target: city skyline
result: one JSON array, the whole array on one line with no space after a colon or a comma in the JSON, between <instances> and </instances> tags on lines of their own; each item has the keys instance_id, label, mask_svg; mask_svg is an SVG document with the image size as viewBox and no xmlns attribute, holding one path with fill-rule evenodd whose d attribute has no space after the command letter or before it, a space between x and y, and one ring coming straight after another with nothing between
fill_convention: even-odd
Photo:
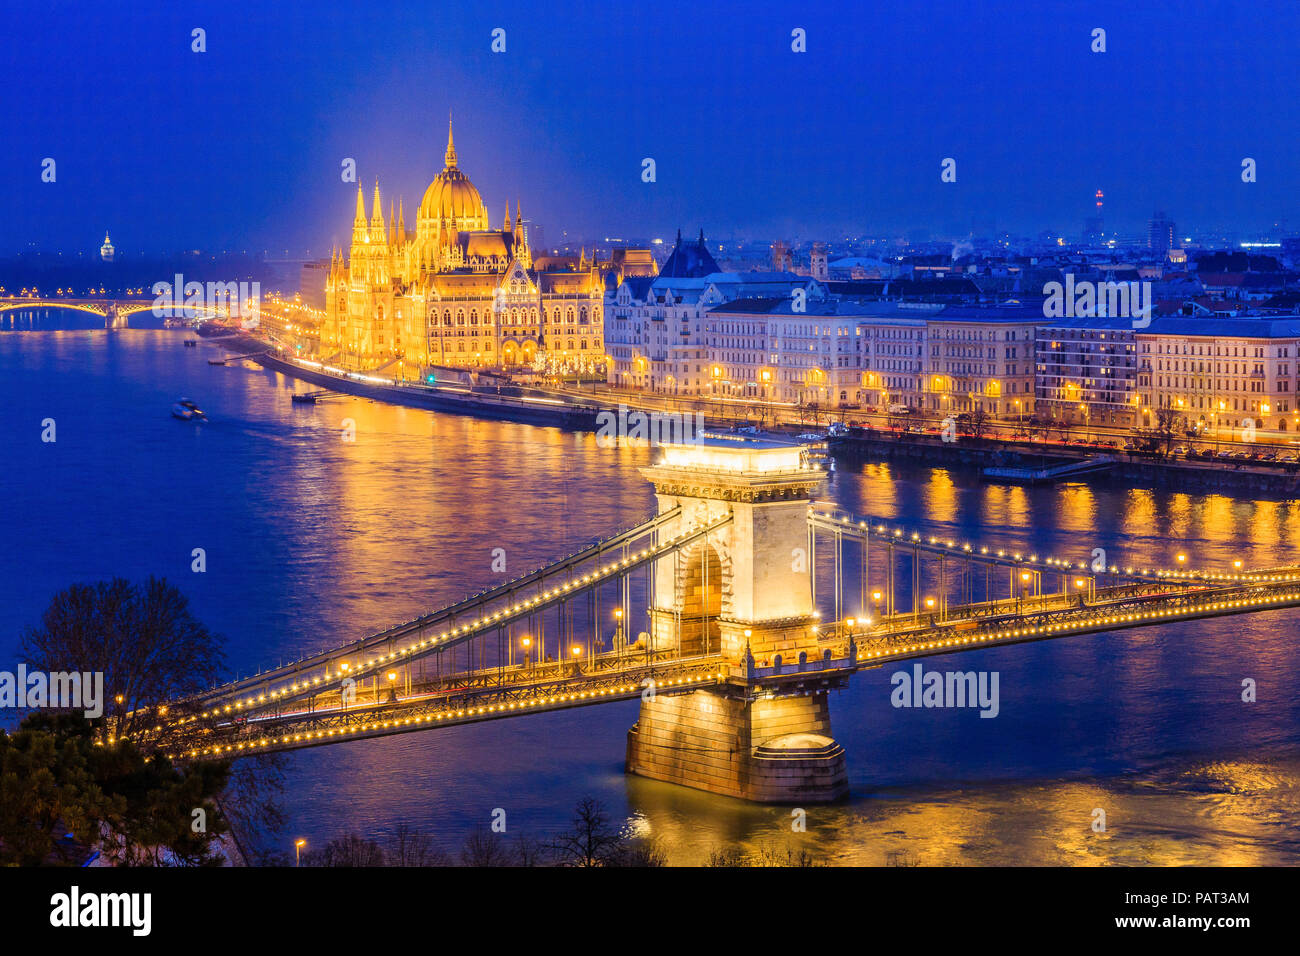
<instances>
[{"instance_id":1,"label":"city skyline","mask_svg":"<svg viewBox=\"0 0 1300 956\"><path fill-rule=\"evenodd\" d=\"M1283 88L1285 43L1298 14L1280 5L1245 23L1209 20L1107 5L1086 11L1015 11L998 4L977 16L931 16L922 36L903 12L744 10L729 5L706 12L671 6L639 21L577 6L541 17L518 6L479 16L409 10L381 19L333 5L316 12L235 14L211 10L80 14L13 11L17 84L5 120L11 134L2 160L13 186L3 210L14 228L5 255L26 249L96 249L106 228L123 254L188 248L321 255L345 241L357 182L414 203L439 167L447 113L455 113L462 164L479 185L493 216L508 198L529 196L528 217L544 225L552 246L568 236L669 239L678 226L719 236L841 239L852 235L1079 234L1097 188L1106 191L1106 229L1139 236L1158 209L1189 230L1280 233L1296 217L1290 144L1300 112ZM87 54L52 78L35 69L59 44L85 46ZM133 123L119 106L135 102L150 118ZM956 159L956 182L940 181L945 158ZM1241 182L1245 157L1257 162L1256 182ZM1106 52L1092 52L1095 28L1106 29ZM56 160L56 181L42 182L44 159ZM341 177L343 160L356 160L356 183ZM583 54L555 56L557 36ZM505 52L492 53L494 29L504 30ZM655 160L655 182L641 181L646 158ZM204 52L192 52L194 28L204 29ZM806 52L794 53L794 30L805 30ZM1247 51L1251 70L1224 69ZM724 41L730 54L723 62L709 53Z\"/></svg>"}]
</instances>

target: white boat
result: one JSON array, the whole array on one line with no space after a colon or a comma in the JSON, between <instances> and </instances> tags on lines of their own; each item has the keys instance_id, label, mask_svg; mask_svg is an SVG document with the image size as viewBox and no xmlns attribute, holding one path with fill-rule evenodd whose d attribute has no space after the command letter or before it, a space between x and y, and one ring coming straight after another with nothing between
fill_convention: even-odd
<instances>
[{"instance_id":1,"label":"white boat","mask_svg":"<svg viewBox=\"0 0 1300 956\"><path fill-rule=\"evenodd\" d=\"M180 398L172 405L172 415L178 419L187 420L206 420L206 416L193 401L185 398Z\"/></svg>"}]
</instances>

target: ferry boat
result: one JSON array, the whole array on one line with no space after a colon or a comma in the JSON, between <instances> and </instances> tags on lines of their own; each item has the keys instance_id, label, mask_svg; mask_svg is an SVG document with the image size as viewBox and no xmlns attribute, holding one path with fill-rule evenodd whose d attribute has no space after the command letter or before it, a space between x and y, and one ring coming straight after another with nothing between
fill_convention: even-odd
<instances>
[{"instance_id":1,"label":"ferry boat","mask_svg":"<svg viewBox=\"0 0 1300 956\"><path fill-rule=\"evenodd\" d=\"M185 398L180 398L172 406L172 415L177 418L183 420L206 420L206 416L193 401Z\"/></svg>"}]
</instances>

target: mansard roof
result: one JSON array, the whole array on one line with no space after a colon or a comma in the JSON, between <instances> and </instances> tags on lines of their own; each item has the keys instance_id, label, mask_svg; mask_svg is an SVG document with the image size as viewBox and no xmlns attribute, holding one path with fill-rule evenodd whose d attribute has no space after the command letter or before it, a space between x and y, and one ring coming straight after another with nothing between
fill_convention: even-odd
<instances>
[{"instance_id":1,"label":"mansard roof","mask_svg":"<svg viewBox=\"0 0 1300 956\"><path fill-rule=\"evenodd\" d=\"M678 278L700 278L722 270L707 249L702 230L697 240L683 242L679 230L676 244L668 259L659 272L659 277Z\"/></svg>"}]
</instances>

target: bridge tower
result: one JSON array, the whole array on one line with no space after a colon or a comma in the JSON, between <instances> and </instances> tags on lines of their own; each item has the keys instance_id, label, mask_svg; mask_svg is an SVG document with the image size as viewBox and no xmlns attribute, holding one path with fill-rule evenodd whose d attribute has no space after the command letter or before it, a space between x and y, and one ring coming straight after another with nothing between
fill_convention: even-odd
<instances>
[{"instance_id":1,"label":"bridge tower","mask_svg":"<svg viewBox=\"0 0 1300 956\"><path fill-rule=\"evenodd\" d=\"M661 461L641 471L654 485L661 514L681 510L663 533L669 536L730 518L722 527L678 552L658 560L652 572L651 631L645 638L655 652L672 651L684 657L721 654L726 683L682 695L644 694L638 723L628 732L627 772L712 792L763 802L827 802L847 793L845 751L831 738L827 691L842 683L827 666L831 650L823 645L813 604L807 503L824 477L799 446L710 436L692 444L666 446Z\"/></svg>"}]
</instances>

